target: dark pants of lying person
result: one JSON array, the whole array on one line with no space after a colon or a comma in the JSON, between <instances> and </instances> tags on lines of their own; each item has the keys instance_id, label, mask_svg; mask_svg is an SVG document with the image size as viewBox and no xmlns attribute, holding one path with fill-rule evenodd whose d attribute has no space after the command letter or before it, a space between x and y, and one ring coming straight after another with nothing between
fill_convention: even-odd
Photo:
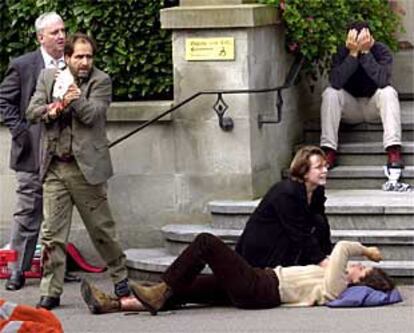
<instances>
[{"instance_id":1,"label":"dark pants of lying person","mask_svg":"<svg viewBox=\"0 0 414 333\"><path fill-rule=\"evenodd\" d=\"M183 252L168 269L163 276L163 280L173 291L172 297L168 300L168 304L198 303L231 304L237 307L254 309L275 307L281 304L278 289L278 279L273 269L267 269L253 268L240 256L219 239L209 234L200 234ZM206 265L210 267L215 275L199 275Z\"/></svg>"}]
</instances>

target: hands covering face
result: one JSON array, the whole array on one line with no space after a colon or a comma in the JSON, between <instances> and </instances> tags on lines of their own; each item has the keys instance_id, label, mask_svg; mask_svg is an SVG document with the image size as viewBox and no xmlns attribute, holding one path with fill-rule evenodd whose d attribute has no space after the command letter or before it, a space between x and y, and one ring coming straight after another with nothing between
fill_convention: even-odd
<instances>
[{"instance_id":1,"label":"hands covering face","mask_svg":"<svg viewBox=\"0 0 414 333\"><path fill-rule=\"evenodd\" d=\"M370 32L368 28L364 28L358 33L356 29L351 29L348 33L346 43L346 47L349 49L350 55L356 57L360 53L365 53L369 52L375 41Z\"/></svg>"}]
</instances>

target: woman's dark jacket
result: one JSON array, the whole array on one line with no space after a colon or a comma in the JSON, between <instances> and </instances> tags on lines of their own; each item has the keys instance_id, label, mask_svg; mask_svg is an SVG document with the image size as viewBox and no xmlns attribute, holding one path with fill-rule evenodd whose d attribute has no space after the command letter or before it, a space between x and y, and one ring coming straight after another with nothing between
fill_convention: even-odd
<instances>
[{"instance_id":1,"label":"woman's dark jacket","mask_svg":"<svg viewBox=\"0 0 414 333\"><path fill-rule=\"evenodd\" d=\"M326 217L324 204L326 200L324 187L318 187L313 193L311 204L308 206L305 184L288 179L273 185L251 216L236 246L236 251L254 267L268 267L316 264L323 260L332 251L332 245L330 239L330 228Z\"/></svg>"}]
</instances>

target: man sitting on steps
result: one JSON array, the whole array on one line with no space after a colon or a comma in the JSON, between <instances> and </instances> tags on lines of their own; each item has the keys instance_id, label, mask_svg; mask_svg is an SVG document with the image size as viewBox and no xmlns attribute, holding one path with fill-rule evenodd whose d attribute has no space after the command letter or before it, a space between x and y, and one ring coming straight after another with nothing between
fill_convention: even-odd
<instances>
[{"instance_id":1,"label":"man sitting on steps","mask_svg":"<svg viewBox=\"0 0 414 333\"><path fill-rule=\"evenodd\" d=\"M392 58L391 52L386 45L375 41L366 22L358 22L350 25L348 31L346 45L340 49L334 57L330 77L330 86L324 92L322 96L321 115L321 139L320 144L327 156L327 161L330 169L336 166L336 153L338 145L338 131L341 118L345 123L355 124L363 122L377 122L381 119L384 131L383 144L388 156L387 166L394 168L403 168L403 163L401 156L401 132L400 109L397 91L390 85Z\"/></svg>"}]
</instances>

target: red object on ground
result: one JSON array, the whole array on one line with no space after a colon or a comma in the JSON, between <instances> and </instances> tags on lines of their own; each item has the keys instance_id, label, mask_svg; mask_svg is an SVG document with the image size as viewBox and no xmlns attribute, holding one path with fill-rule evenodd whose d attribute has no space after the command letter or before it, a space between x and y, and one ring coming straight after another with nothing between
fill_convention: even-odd
<instances>
[{"instance_id":1,"label":"red object on ground","mask_svg":"<svg viewBox=\"0 0 414 333\"><path fill-rule=\"evenodd\" d=\"M7 250L1 249L0 252L0 279L5 279L9 278L10 274L8 267L8 262L15 262L17 259L17 252L14 250Z\"/></svg>"},{"instance_id":2,"label":"red object on ground","mask_svg":"<svg viewBox=\"0 0 414 333\"><path fill-rule=\"evenodd\" d=\"M95 273L100 273L106 270L106 268L104 267L100 267L94 266L88 263L80 253L76 247L72 243L68 243L66 247L67 255L67 266L69 266L69 262L68 261L72 260L71 266L75 266L86 272Z\"/></svg>"},{"instance_id":3,"label":"red object on ground","mask_svg":"<svg viewBox=\"0 0 414 333\"><path fill-rule=\"evenodd\" d=\"M9 269L8 264L17 261L18 256L16 250L8 250L0 249L0 279L9 279L11 272ZM36 257L32 259L32 263L30 271L25 272L25 278L39 278L42 276L41 269L40 258Z\"/></svg>"},{"instance_id":4,"label":"red object on ground","mask_svg":"<svg viewBox=\"0 0 414 333\"><path fill-rule=\"evenodd\" d=\"M41 262L40 258L36 257L32 259L32 263L30 271L26 271L24 274L26 278L41 278L42 276Z\"/></svg>"},{"instance_id":5,"label":"red object on ground","mask_svg":"<svg viewBox=\"0 0 414 333\"><path fill-rule=\"evenodd\" d=\"M78 249L72 243L68 243L66 248L67 252L67 268L75 270L80 269L86 272L95 273L101 273L107 269L104 267L99 267L89 264L80 253ZM0 249L0 279L9 279L11 272L9 269L8 264L17 261L18 256L16 250L10 250ZM26 278L41 278L42 275L41 260L39 257L34 257L32 260L31 270L24 272Z\"/></svg>"}]
</instances>

